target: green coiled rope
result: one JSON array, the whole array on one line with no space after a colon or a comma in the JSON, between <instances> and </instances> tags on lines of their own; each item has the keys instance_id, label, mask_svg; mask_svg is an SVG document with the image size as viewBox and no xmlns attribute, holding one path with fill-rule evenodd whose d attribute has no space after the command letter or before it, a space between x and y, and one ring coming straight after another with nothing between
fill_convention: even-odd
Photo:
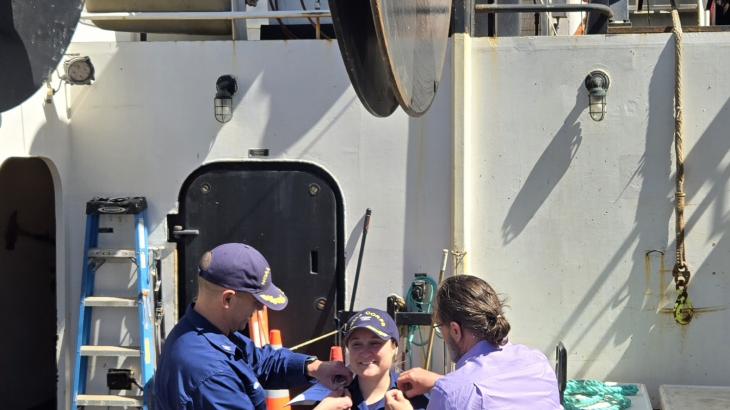
<instances>
[{"instance_id":1,"label":"green coiled rope","mask_svg":"<svg viewBox=\"0 0 730 410\"><path fill-rule=\"evenodd\" d=\"M623 385L613 384L609 384L596 380L569 380L564 391L564 406L565 410L576 410L592 408L604 410L622 410L631 407L631 401L625 396L635 396L638 392L638 386L630 384Z\"/></svg>"}]
</instances>

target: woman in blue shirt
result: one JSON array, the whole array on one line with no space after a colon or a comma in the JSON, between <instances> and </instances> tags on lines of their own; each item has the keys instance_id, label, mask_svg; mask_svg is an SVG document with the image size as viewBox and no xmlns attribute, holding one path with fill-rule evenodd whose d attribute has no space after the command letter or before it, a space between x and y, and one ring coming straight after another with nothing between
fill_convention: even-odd
<instances>
[{"instance_id":1,"label":"woman in blue shirt","mask_svg":"<svg viewBox=\"0 0 730 410\"><path fill-rule=\"evenodd\" d=\"M385 393L390 390L396 388L397 374L394 369L398 351L399 332L393 319L387 313L377 309L368 308L354 315L348 322L345 330L344 341L348 354L350 370L355 374L355 378L347 389L352 401L352 408L360 410L380 410L385 408ZM429 400L423 396L417 396L411 399L414 409L425 409ZM327 408L325 399L316 410L323 410Z\"/></svg>"}]
</instances>

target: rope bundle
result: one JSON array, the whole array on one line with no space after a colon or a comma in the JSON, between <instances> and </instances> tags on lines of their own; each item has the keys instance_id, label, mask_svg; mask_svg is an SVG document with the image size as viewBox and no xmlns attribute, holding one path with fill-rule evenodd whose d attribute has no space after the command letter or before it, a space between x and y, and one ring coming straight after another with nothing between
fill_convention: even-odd
<instances>
[{"instance_id":1,"label":"rope bundle","mask_svg":"<svg viewBox=\"0 0 730 410\"><path fill-rule=\"evenodd\" d=\"M608 385L600 381L594 380L569 380L564 391L564 410L576 410L592 408L604 410L622 410L631 407L631 401L625 396L635 396L638 392L638 386L629 384L625 385Z\"/></svg>"}]
</instances>

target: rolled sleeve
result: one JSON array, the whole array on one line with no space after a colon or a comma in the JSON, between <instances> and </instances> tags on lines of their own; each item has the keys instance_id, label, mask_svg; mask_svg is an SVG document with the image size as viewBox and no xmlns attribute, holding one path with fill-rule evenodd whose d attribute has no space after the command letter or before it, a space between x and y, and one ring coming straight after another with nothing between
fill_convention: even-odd
<instances>
[{"instance_id":1,"label":"rolled sleeve","mask_svg":"<svg viewBox=\"0 0 730 410\"><path fill-rule=\"evenodd\" d=\"M443 410L452 409L452 407L447 406L448 399L446 394L444 390L436 384L431 390L427 408L427 410Z\"/></svg>"}]
</instances>

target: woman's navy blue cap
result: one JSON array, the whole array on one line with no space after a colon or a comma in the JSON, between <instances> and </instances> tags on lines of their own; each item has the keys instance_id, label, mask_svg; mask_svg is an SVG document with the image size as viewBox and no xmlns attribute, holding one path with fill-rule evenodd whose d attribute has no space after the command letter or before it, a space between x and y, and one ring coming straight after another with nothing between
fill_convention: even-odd
<instances>
[{"instance_id":1,"label":"woman's navy blue cap","mask_svg":"<svg viewBox=\"0 0 730 410\"><path fill-rule=\"evenodd\" d=\"M346 344L353 331L360 328L367 329L371 331L383 340L393 339L397 344L399 341L399 332L395 322L389 314L381 310L372 308L367 308L355 314L348 320L345 331L344 342Z\"/></svg>"},{"instance_id":2,"label":"woman's navy blue cap","mask_svg":"<svg viewBox=\"0 0 730 410\"><path fill-rule=\"evenodd\" d=\"M210 260L205 262L200 268L199 275L204 279L216 285L239 292L246 292L252 294L257 300L271 309L277 311L284 309L288 303L287 297L278 287L273 284L271 270L268 263L262 254L253 247L240 243L227 243L219 246L210 251Z\"/></svg>"}]
</instances>

